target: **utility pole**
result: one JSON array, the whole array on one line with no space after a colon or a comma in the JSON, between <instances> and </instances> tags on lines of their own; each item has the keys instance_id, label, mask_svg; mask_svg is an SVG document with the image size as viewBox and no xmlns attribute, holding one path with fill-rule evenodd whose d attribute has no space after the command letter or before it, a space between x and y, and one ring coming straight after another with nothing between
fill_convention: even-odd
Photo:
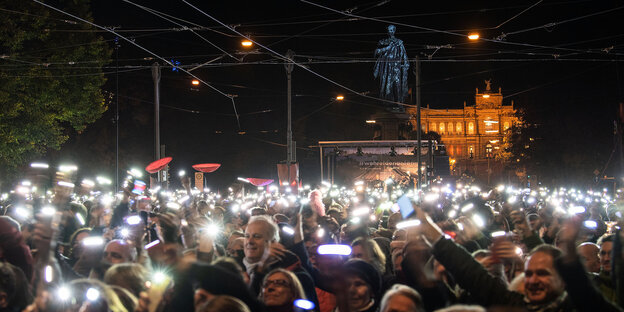
<instances>
[{"instance_id":1,"label":"utility pole","mask_svg":"<svg viewBox=\"0 0 624 312\"><path fill-rule=\"evenodd\" d=\"M292 103L291 94L291 85L293 66L292 60L294 56L294 52L289 49L286 54L286 57L291 61L287 63L286 62L285 67L287 75L287 162L289 170L289 180L290 178L290 164L296 162L296 154L293 153L294 149L293 146L294 144L292 136L292 125L291 114L292 112L291 107Z\"/></svg>"},{"instance_id":2,"label":"utility pole","mask_svg":"<svg viewBox=\"0 0 624 312\"><path fill-rule=\"evenodd\" d=\"M420 77L421 73L420 68L420 61L417 55L415 59L414 73L416 78L415 83L417 114L416 118L417 120L417 158L418 168L417 172L418 176L417 185L417 189L420 190L422 186L421 180L422 175L421 164L421 147L422 149L421 140L422 136L421 115L421 93L420 84L421 86Z\"/></svg>"},{"instance_id":3,"label":"utility pole","mask_svg":"<svg viewBox=\"0 0 624 312\"><path fill-rule=\"evenodd\" d=\"M119 77L118 72L119 64L118 51L120 47L118 37L115 37L116 69L115 73L116 75L116 85L115 96L116 104L114 120L115 124L116 140L115 159L115 195L119 190Z\"/></svg>"},{"instance_id":4,"label":"utility pole","mask_svg":"<svg viewBox=\"0 0 624 312\"><path fill-rule=\"evenodd\" d=\"M155 160L160 159L160 139L159 122L159 118L160 94L159 89L161 74L159 63L155 62L152 66L151 70L154 84L154 154ZM159 172L158 177L158 182L161 182L161 175Z\"/></svg>"}]
</instances>

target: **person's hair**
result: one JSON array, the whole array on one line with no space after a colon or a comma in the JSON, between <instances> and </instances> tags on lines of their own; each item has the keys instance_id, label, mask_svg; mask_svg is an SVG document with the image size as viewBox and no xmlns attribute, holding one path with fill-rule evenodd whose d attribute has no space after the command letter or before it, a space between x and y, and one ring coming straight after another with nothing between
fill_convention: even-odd
<instances>
[{"instance_id":1,"label":"person's hair","mask_svg":"<svg viewBox=\"0 0 624 312\"><path fill-rule=\"evenodd\" d=\"M408 298L414 303L416 307L418 312L424 311L423 302L421 295L417 291L410 287L405 285L399 284L395 284L385 293L381 301L380 307L380 311L383 311L386 307L389 300L393 297L397 295L401 295Z\"/></svg>"},{"instance_id":2,"label":"person's hair","mask_svg":"<svg viewBox=\"0 0 624 312\"><path fill-rule=\"evenodd\" d=\"M491 255L491 251L490 251L486 249L479 249L473 252L472 253L472 257L475 258L482 257L486 257Z\"/></svg>"},{"instance_id":3,"label":"person's hair","mask_svg":"<svg viewBox=\"0 0 624 312\"><path fill-rule=\"evenodd\" d=\"M92 229L87 227L83 228L80 228L73 232L70 237L69 242L69 252L65 255L71 258L73 258L74 246L76 240L79 234L84 233L84 232L91 233Z\"/></svg>"},{"instance_id":4,"label":"person's hair","mask_svg":"<svg viewBox=\"0 0 624 312\"><path fill-rule=\"evenodd\" d=\"M138 297L140 292L144 290L144 284L148 277L147 270L141 265L134 263L122 263L120 264L115 264L108 269L104 275L104 280L107 284L119 286L128 289L133 294Z\"/></svg>"},{"instance_id":5,"label":"person's hair","mask_svg":"<svg viewBox=\"0 0 624 312\"><path fill-rule=\"evenodd\" d=\"M442 309L439 309L435 311L437 312L486 312L486 309L480 306L476 305L454 304L456 305L449 306Z\"/></svg>"},{"instance_id":6,"label":"person's hair","mask_svg":"<svg viewBox=\"0 0 624 312\"><path fill-rule=\"evenodd\" d=\"M537 246L530 251L529 256L531 256L538 252L540 252L548 254L554 259L552 260L556 259L562 255L562 251L558 248L554 246L547 244L542 244Z\"/></svg>"},{"instance_id":7,"label":"person's hair","mask_svg":"<svg viewBox=\"0 0 624 312\"><path fill-rule=\"evenodd\" d=\"M132 261L136 261L137 257L137 250L130 244L126 241L121 239L114 239L107 243L105 247L112 243L117 243L127 248L128 248L130 259L128 260Z\"/></svg>"},{"instance_id":8,"label":"person's hair","mask_svg":"<svg viewBox=\"0 0 624 312\"><path fill-rule=\"evenodd\" d=\"M262 285L264 285L269 277L277 273L281 273L285 275L288 280L290 284L290 290L292 291L294 299L307 299L301 283L297 276L293 273L284 269L278 268L268 273L265 277ZM259 298L264 301L263 295L263 291L260 291Z\"/></svg>"},{"instance_id":9,"label":"person's hair","mask_svg":"<svg viewBox=\"0 0 624 312\"><path fill-rule=\"evenodd\" d=\"M244 233L240 231L236 230L237 231L234 231L230 233L230 237L233 236L244 237Z\"/></svg>"},{"instance_id":10,"label":"person's hair","mask_svg":"<svg viewBox=\"0 0 624 312\"><path fill-rule=\"evenodd\" d=\"M275 242L279 242L280 238L279 237L279 229L277 225L271 219L271 218L265 215L258 215L250 218L247 226L248 226L255 222L263 222L267 225L266 227L267 237L271 240Z\"/></svg>"},{"instance_id":11,"label":"person's hair","mask_svg":"<svg viewBox=\"0 0 624 312\"><path fill-rule=\"evenodd\" d=\"M127 310L119 298L116 293L111 287L104 283L94 279L76 279L69 283L73 294L84 293L90 288L94 288L98 290L100 295L97 301L97 306L105 305L106 311L113 312L127 312Z\"/></svg>"},{"instance_id":12,"label":"person's hair","mask_svg":"<svg viewBox=\"0 0 624 312\"><path fill-rule=\"evenodd\" d=\"M360 245L365 248L367 253L372 259L372 265L383 275L386 270L386 257L376 241L366 238L360 237L355 239L351 245L353 247Z\"/></svg>"},{"instance_id":13,"label":"person's hair","mask_svg":"<svg viewBox=\"0 0 624 312\"><path fill-rule=\"evenodd\" d=\"M16 293L17 283L15 274L13 270L10 265L0 261L0 291L6 293L8 303L11 304Z\"/></svg>"},{"instance_id":14,"label":"person's hair","mask_svg":"<svg viewBox=\"0 0 624 312\"><path fill-rule=\"evenodd\" d=\"M247 305L240 300L234 297L225 295L218 295L209 300L201 305L195 309L195 312L252 312Z\"/></svg>"},{"instance_id":15,"label":"person's hair","mask_svg":"<svg viewBox=\"0 0 624 312\"><path fill-rule=\"evenodd\" d=\"M120 286L114 285L110 285L111 289L114 291L125 308L129 311L135 311L135 310L138 305L138 300L137 296L136 296L127 289Z\"/></svg>"},{"instance_id":16,"label":"person's hair","mask_svg":"<svg viewBox=\"0 0 624 312\"><path fill-rule=\"evenodd\" d=\"M219 267L232 273L237 275L241 275L245 272L241 266L234 259L230 257L220 257L216 259L211 263L211 264L217 267Z\"/></svg>"},{"instance_id":17,"label":"person's hair","mask_svg":"<svg viewBox=\"0 0 624 312\"><path fill-rule=\"evenodd\" d=\"M604 234L598 239L597 244L600 247L602 247L602 244L606 242L613 242L615 237L615 234Z\"/></svg>"}]
</instances>

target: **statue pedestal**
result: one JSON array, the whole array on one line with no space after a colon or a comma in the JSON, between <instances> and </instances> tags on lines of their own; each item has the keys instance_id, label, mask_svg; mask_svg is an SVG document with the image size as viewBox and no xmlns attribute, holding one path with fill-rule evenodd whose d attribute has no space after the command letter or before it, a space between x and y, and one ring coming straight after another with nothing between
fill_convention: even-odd
<instances>
[{"instance_id":1,"label":"statue pedestal","mask_svg":"<svg viewBox=\"0 0 624 312\"><path fill-rule=\"evenodd\" d=\"M371 119L375 121L376 126L379 128L375 135L374 140L402 140L407 139L406 134L406 125L409 126L409 115L404 113L383 112L371 116Z\"/></svg>"}]
</instances>

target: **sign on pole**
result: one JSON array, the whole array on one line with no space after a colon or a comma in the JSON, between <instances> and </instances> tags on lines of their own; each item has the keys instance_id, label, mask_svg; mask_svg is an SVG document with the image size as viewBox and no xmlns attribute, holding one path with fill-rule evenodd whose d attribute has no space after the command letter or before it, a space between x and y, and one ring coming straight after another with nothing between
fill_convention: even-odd
<instances>
[{"instance_id":1,"label":"sign on pole","mask_svg":"<svg viewBox=\"0 0 624 312\"><path fill-rule=\"evenodd\" d=\"M195 172L195 186L198 190L202 190L204 189L203 182L204 182L203 179L204 175L203 172Z\"/></svg>"}]
</instances>

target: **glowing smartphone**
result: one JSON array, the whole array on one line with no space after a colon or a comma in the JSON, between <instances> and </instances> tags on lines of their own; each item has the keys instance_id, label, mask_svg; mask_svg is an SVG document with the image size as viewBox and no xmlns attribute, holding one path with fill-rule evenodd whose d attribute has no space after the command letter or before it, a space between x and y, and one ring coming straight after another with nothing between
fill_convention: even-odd
<instances>
[{"instance_id":1,"label":"glowing smartphone","mask_svg":"<svg viewBox=\"0 0 624 312\"><path fill-rule=\"evenodd\" d=\"M146 183L140 180L135 180L134 183L134 188L132 191L132 193L139 195L141 195L144 191L146 188Z\"/></svg>"},{"instance_id":2,"label":"glowing smartphone","mask_svg":"<svg viewBox=\"0 0 624 312\"><path fill-rule=\"evenodd\" d=\"M414 212L414 210L411 202L408 196L407 195L403 195L398 199L397 203L399 207L403 219L407 219L408 216Z\"/></svg>"},{"instance_id":3,"label":"glowing smartphone","mask_svg":"<svg viewBox=\"0 0 624 312\"><path fill-rule=\"evenodd\" d=\"M347 256L351 254L352 250L350 246L349 245L333 244L327 244L323 245L320 245L317 250L318 254L323 255L336 255Z\"/></svg>"}]
</instances>

